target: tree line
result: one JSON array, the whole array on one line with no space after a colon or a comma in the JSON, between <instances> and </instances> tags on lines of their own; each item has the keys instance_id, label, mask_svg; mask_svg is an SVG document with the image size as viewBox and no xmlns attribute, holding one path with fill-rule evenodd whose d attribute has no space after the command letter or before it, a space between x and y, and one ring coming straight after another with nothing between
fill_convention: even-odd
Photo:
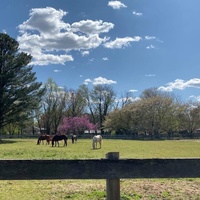
<instances>
[{"instance_id":1,"label":"tree line","mask_svg":"<svg viewBox=\"0 0 200 200\"><path fill-rule=\"evenodd\" d=\"M159 137L162 133L166 133L170 137L177 133L187 134L192 138L195 132L200 126L200 104L197 102L182 102L172 94L159 91L155 88L146 89L137 101L132 97L131 93L127 92L118 99L115 90L109 85L95 85L90 88L86 85L82 85L77 89L60 88L53 79L49 78L45 84L38 82L35 74L32 70L33 66L29 65L32 59L31 55L19 51L19 45L17 41L6 34L0 33L0 127L1 133L8 133L13 134L21 132L24 128L37 126L40 130L45 129L47 134L54 134L68 127L67 131L83 133L85 129L92 128L101 130L101 133L107 132L111 134L131 134L136 136L141 134L148 135L152 137Z\"/></svg>"}]
</instances>

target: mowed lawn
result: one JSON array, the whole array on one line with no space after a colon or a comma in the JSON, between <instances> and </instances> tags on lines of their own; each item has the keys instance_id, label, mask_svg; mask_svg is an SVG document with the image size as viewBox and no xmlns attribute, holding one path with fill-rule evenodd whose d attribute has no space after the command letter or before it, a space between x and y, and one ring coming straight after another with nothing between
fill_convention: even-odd
<instances>
[{"instance_id":1,"label":"mowed lawn","mask_svg":"<svg viewBox=\"0 0 200 200\"><path fill-rule=\"evenodd\" d=\"M51 147L51 145L42 144L37 145L37 139L2 139L0 142L0 159L92 159L105 158L105 155L109 152L119 152L121 158L188 158L192 157L196 158L200 158L200 140L174 140L152 141L120 140L103 139L102 148L95 150L92 149L92 139L78 139L77 143L73 144L69 138L67 147L63 147L63 141L60 142L60 147ZM106 185L105 180L40 180L36 180L32 181L0 181L0 199L6 200L9 199L20 199L24 200L29 199L36 199L40 200L53 199L82 199L90 200L101 199L106 199ZM200 179L142 179L138 180L132 179L121 180L121 196L123 200L134 199L200 199Z\"/></svg>"}]
</instances>

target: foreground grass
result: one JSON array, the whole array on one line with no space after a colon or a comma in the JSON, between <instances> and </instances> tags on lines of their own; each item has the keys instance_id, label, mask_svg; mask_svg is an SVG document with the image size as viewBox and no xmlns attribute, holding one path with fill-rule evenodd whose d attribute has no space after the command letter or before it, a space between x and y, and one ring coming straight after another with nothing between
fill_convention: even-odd
<instances>
[{"instance_id":1,"label":"foreground grass","mask_svg":"<svg viewBox=\"0 0 200 200\"><path fill-rule=\"evenodd\" d=\"M35 180L33 181L0 181L0 199L5 200L59 200L63 199L80 200L106 200L106 184L105 180L39 180L41 181ZM139 179L124 180L124 179L120 181L121 189L121 200L134 200L161 199L184 200L200 200L200 179Z\"/></svg>"},{"instance_id":2,"label":"foreground grass","mask_svg":"<svg viewBox=\"0 0 200 200\"><path fill-rule=\"evenodd\" d=\"M67 147L63 147L61 142L60 147L52 147L49 145L36 145L36 140L30 139L17 139L13 140L0 140L0 158L3 159L84 159L105 158L105 154L109 152L120 152L120 158L148 158L191 157L200 157L200 140L166 141L139 141L117 140L104 140L101 149L93 150L91 140L79 140L77 144L72 144L70 140ZM0 181L0 199L5 200L19 200L17 199L26 200L48 200L52 199L59 200L63 199L82 200L102 200L106 199L106 180L33 180L31 181ZM121 187L121 199L125 200L138 199L136 200L143 199L191 199L200 200L200 179L125 179L120 181Z\"/></svg>"}]
</instances>

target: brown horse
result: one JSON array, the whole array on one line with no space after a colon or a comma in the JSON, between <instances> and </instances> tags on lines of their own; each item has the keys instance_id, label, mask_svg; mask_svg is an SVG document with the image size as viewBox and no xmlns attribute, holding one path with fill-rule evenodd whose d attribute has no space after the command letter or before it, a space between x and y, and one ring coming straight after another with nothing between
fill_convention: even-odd
<instances>
[{"instance_id":1,"label":"brown horse","mask_svg":"<svg viewBox=\"0 0 200 200\"><path fill-rule=\"evenodd\" d=\"M48 146L49 144L52 140L54 136L55 135L48 135L50 136L46 139Z\"/></svg>"},{"instance_id":2,"label":"brown horse","mask_svg":"<svg viewBox=\"0 0 200 200\"><path fill-rule=\"evenodd\" d=\"M43 141L46 140L47 141L49 139L49 135L45 135L47 134L43 135L41 135L38 139L37 144L38 146L41 142L41 140L44 145ZM46 143L46 144L47 144L48 143Z\"/></svg>"},{"instance_id":3,"label":"brown horse","mask_svg":"<svg viewBox=\"0 0 200 200\"><path fill-rule=\"evenodd\" d=\"M60 140L64 140L64 146L67 146L67 142L68 138L66 135L55 135L52 140L52 148L54 145L54 141L55 143L55 147L57 142L58 146L59 148L59 142Z\"/></svg>"}]
</instances>

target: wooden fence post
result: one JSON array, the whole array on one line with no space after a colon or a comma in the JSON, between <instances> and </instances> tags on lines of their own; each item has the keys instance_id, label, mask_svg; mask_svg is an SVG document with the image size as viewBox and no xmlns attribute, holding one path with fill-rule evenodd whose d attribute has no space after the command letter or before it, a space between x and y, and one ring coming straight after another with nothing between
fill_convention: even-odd
<instances>
[{"instance_id":1,"label":"wooden fence post","mask_svg":"<svg viewBox=\"0 0 200 200\"><path fill-rule=\"evenodd\" d=\"M107 195L106 196L106 200L120 200L120 179L118 178L113 178L111 179L106 179L106 191ZM118 160L119 158L119 152L110 152L106 154L106 159Z\"/></svg>"}]
</instances>

